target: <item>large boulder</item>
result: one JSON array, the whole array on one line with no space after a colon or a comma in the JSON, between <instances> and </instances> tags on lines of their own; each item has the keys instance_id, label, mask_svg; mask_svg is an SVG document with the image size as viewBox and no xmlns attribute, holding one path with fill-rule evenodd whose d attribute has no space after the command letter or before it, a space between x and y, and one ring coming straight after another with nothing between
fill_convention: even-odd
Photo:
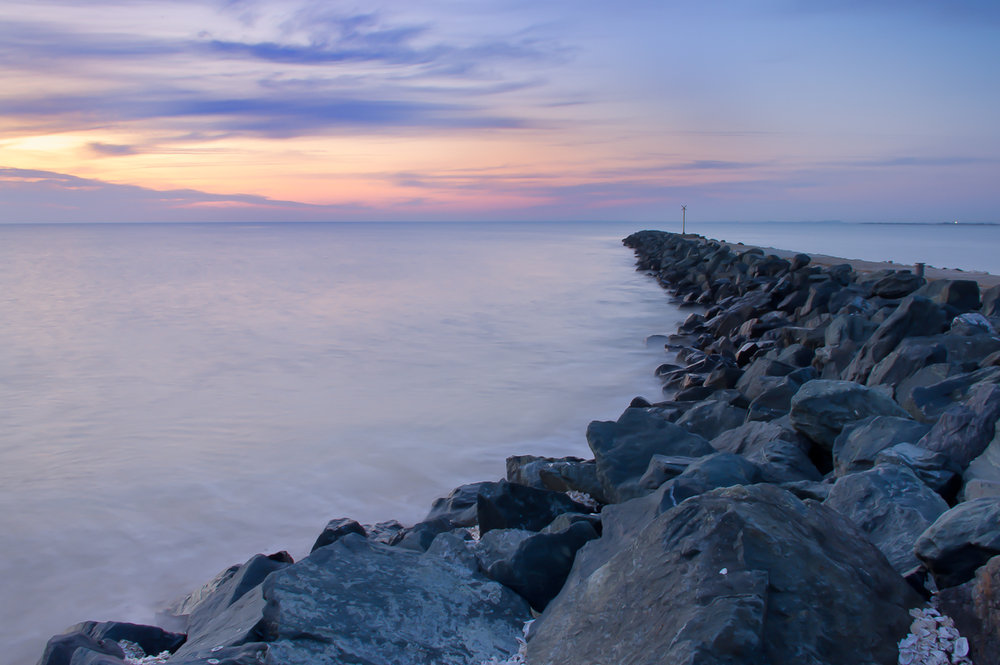
<instances>
[{"instance_id":1,"label":"large boulder","mask_svg":"<svg viewBox=\"0 0 1000 665\"><path fill-rule=\"evenodd\" d=\"M951 587L971 580L975 570L1000 553L1000 497L984 497L963 502L941 515L918 539L915 545L916 554L933 574L940 587Z\"/></svg>"},{"instance_id":2,"label":"large boulder","mask_svg":"<svg viewBox=\"0 0 1000 665\"><path fill-rule=\"evenodd\" d=\"M918 290L917 294L928 298L937 303L948 307L958 312L971 312L979 309L981 304L979 283L973 280L960 280L940 279L928 283Z\"/></svg>"},{"instance_id":3,"label":"large boulder","mask_svg":"<svg viewBox=\"0 0 1000 665\"><path fill-rule=\"evenodd\" d=\"M948 497L953 497L957 490L957 486L961 471L950 456L921 448L911 443L903 442L882 450L876 457L875 464L900 464L909 468L929 487L943 496Z\"/></svg>"},{"instance_id":4,"label":"large boulder","mask_svg":"<svg viewBox=\"0 0 1000 665\"><path fill-rule=\"evenodd\" d=\"M896 642L906 633L909 622L908 609L921 601L885 559L845 517L816 503L803 503L789 493L769 485L719 489L688 500L652 519L633 541L596 568L588 560L593 542L581 549L568 582L533 627L528 642L528 661L536 665L577 665L581 663L733 663L786 665L805 663L847 664L867 663L896 664Z\"/></svg>"},{"instance_id":5,"label":"large boulder","mask_svg":"<svg viewBox=\"0 0 1000 665\"><path fill-rule=\"evenodd\" d=\"M864 382L875 365L889 354L904 337L933 335L942 332L946 327L948 319L942 307L927 298L921 296L911 295L904 299L900 305L874 332L861 348L851 363L844 371L844 378L853 381Z\"/></svg>"},{"instance_id":6,"label":"large boulder","mask_svg":"<svg viewBox=\"0 0 1000 665\"><path fill-rule=\"evenodd\" d=\"M722 432L737 427L745 422L748 410L730 404L722 400L715 400L709 399L695 405L685 413L677 420L676 424L707 440L713 438Z\"/></svg>"},{"instance_id":7,"label":"large boulder","mask_svg":"<svg viewBox=\"0 0 1000 665\"><path fill-rule=\"evenodd\" d=\"M1000 427L992 440L982 454L972 460L964 472L963 477L964 486L963 491L964 498L975 498L981 496L995 496L1000 497Z\"/></svg>"},{"instance_id":8,"label":"large boulder","mask_svg":"<svg viewBox=\"0 0 1000 665\"><path fill-rule=\"evenodd\" d=\"M477 495L477 517L480 531L483 535L492 529L508 529L513 528L539 531L554 520L559 514L567 512L590 512L587 507L571 499L564 493L538 489L505 481L483 484Z\"/></svg>"},{"instance_id":9,"label":"large boulder","mask_svg":"<svg viewBox=\"0 0 1000 665\"><path fill-rule=\"evenodd\" d=\"M759 468L753 463L739 455L721 452L699 458L686 467L681 474L665 482L661 489L664 504L675 505L688 498L721 487L728 487L738 485L749 485L760 481L761 476Z\"/></svg>"},{"instance_id":10,"label":"large boulder","mask_svg":"<svg viewBox=\"0 0 1000 665\"><path fill-rule=\"evenodd\" d=\"M881 465L869 470L842 477L837 480L824 503L849 518L883 553L898 572L903 573L919 565L914 552L914 542L948 507L947 503L936 493L922 482L908 467L901 465Z\"/></svg>"},{"instance_id":11,"label":"large boulder","mask_svg":"<svg viewBox=\"0 0 1000 665\"><path fill-rule=\"evenodd\" d=\"M713 449L706 439L664 419L654 409L628 408L616 422L606 421L592 421L587 429L587 441L595 455L598 477L609 501L618 502L638 496L646 492L637 483L647 469L653 454L676 455L696 457L712 453Z\"/></svg>"},{"instance_id":12,"label":"large boulder","mask_svg":"<svg viewBox=\"0 0 1000 665\"><path fill-rule=\"evenodd\" d=\"M597 476L596 464L595 460L584 460L574 457L553 458L528 455L519 455L506 458L507 481L538 488L564 492L575 491L587 494L600 503L607 503L603 493L603 489Z\"/></svg>"},{"instance_id":13,"label":"large boulder","mask_svg":"<svg viewBox=\"0 0 1000 665\"><path fill-rule=\"evenodd\" d=\"M872 468L879 453L883 450L899 443L914 443L920 439L930 430L930 426L911 419L894 416L874 416L845 427L835 441L833 446L834 468L838 476Z\"/></svg>"},{"instance_id":14,"label":"large boulder","mask_svg":"<svg viewBox=\"0 0 1000 665\"><path fill-rule=\"evenodd\" d=\"M974 578L963 584L942 590L937 596L938 606L942 613L952 618L961 634L968 639L969 647L969 656L973 663L981 665L993 665L1000 662L1000 557L994 557L976 571Z\"/></svg>"},{"instance_id":15,"label":"large boulder","mask_svg":"<svg viewBox=\"0 0 1000 665\"><path fill-rule=\"evenodd\" d=\"M456 526L474 526L477 522L477 508L478 496L481 489L490 483L478 482L462 485L456 488L446 496L435 499L425 521L432 521L441 518L447 519Z\"/></svg>"},{"instance_id":16,"label":"large boulder","mask_svg":"<svg viewBox=\"0 0 1000 665\"><path fill-rule=\"evenodd\" d=\"M790 426L782 425L782 420L765 422L753 421L723 433L711 440L711 445L718 451L740 454L759 468L761 481L777 483L804 481L819 481L822 475L808 455L809 446Z\"/></svg>"},{"instance_id":17,"label":"large boulder","mask_svg":"<svg viewBox=\"0 0 1000 665\"><path fill-rule=\"evenodd\" d=\"M847 425L872 416L884 415L905 418L907 413L881 390L864 386L855 382L817 379L805 383L792 399L789 417L795 429L826 450L832 451L836 438Z\"/></svg>"},{"instance_id":18,"label":"large boulder","mask_svg":"<svg viewBox=\"0 0 1000 665\"><path fill-rule=\"evenodd\" d=\"M966 468L970 462L984 452L996 433L995 425L1000 415L1000 386L993 384L983 384L974 388L965 402L948 407L927 434L915 443L919 446L935 452L943 452L951 456L962 469Z\"/></svg>"},{"instance_id":19,"label":"large boulder","mask_svg":"<svg viewBox=\"0 0 1000 665\"><path fill-rule=\"evenodd\" d=\"M63 634L55 636L49 640L38 665L122 665L130 654L121 645L127 645L130 651L136 648L144 655L158 655L164 652L174 652L185 642L185 635L165 631L158 627L118 622L101 622L89 621L72 626Z\"/></svg>"},{"instance_id":20,"label":"large boulder","mask_svg":"<svg viewBox=\"0 0 1000 665\"><path fill-rule=\"evenodd\" d=\"M427 554L386 546L352 534L314 552L302 560L269 576L266 581L215 617L214 622L203 631L189 636L189 641L175 654L175 660L211 658L215 649L265 642L269 661L289 665L310 665L321 662L375 662L395 665L428 662L463 665L496 657L505 658L516 652L522 624L529 612L527 604L515 593L478 573L474 557L459 543L451 556L444 556L433 548Z\"/></svg>"},{"instance_id":21,"label":"large boulder","mask_svg":"<svg viewBox=\"0 0 1000 665\"><path fill-rule=\"evenodd\" d=\"M313 551L321 547L331 544L342 537L350 533L356 533L363 536L368 536L363 526L355 520L348 518L336 518L329 521L320 534L311 549Z\"/></svg>"},{"instance_id":22,"label":"large boulder","mask_svg":"<svg viewBox=\"0 0 1000 665\"><path fill-rule=\"evenodd\" d=\"M903 402L905 407L916 419L932 423L938 420L945 410L957 402L964 402L973 391L982 385L1000 383L1000 367L988 367L973 371L960 373L946 372L945 377L933 383L913 386L907 399ZM937 365L928 366L925 370L936 369Z\"/></svg>"}]
</instances>

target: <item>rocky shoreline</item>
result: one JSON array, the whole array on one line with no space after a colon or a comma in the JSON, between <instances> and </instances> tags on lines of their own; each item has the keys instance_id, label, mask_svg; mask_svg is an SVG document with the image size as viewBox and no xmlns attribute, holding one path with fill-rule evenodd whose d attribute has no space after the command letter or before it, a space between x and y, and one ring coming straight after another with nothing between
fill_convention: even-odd
<instances>
[{"instance_id":1,"label":"rocky shoreline","mask_svg":"<svg viewBox=\"0 0 1000 665\"><path fill-rule=\"evenodd\" d=\"M675 334L660 340L676 360L656 368L665 388L662 400L635 399L616 422L592 422L586 434L594 459L509 457L504 481L471 483L434 502L425 520L409 528L393 522L365 526L346 518L332 520L320 534L310 554L296 563L283 551L233 566L165 611L161 628L113 622L84 622L49 640L40 665L204 664L215 665L350 663L418 664L755 663L783 664L1000 663L1000 289L965 279L926 280L898 268L863 274L847 264L817 265L804 253L786 257L658 231L641 231L623 241L637 253L638 265L694 311Z\"/></svg>"}]
</instances>

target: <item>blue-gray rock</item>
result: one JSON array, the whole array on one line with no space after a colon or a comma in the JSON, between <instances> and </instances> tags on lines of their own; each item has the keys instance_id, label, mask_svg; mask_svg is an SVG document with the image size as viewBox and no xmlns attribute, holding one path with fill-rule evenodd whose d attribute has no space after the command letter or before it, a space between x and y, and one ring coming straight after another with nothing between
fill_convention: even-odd
<instances>
[{"instance_id":1,"label":"blue-gray rock","mask_svg":"<svg viewBox=\"0 0 1000 665\"><path fill-rule=\"evenodd\" d=\"M539 531L554 520L559 514L567 512L590 512L587 507L570 499L566 494L547 490L538 489L505 481L486 483L481 487L477 496L477 513L480 533L484 534L493 529L508 529L513 528Z\"/></svg>"},{"instance_id":2,"label":"blue-gray rock","mask_svg":"<svg viewBox=\"0 0 1000 665\"><path fill-rule=\"evenodd\" d=\"M367 536L363 526L354 520L347 518L337 518L329 521L320 534L311 549L312 552L321 547L331 544L342 537L350 533L356 533L363 536Z\"/></svg>"},{"instance_id":3,"label":"blue-gray rock","mask_svg":"<svg viewBox=\"0 0 1000 665\"><path fill-rule=\"evenodd\" d=\"M972 662L982 665L994 665L999 662L1000 652L1000 557L994 557L977 570L974 578L963 584L942 590L937 595L937 605L942 614L951 617L962 636L967 638L969 645L969 656Z\"/></svg>"},{"instance_id":4,"label":"blue-gray rock","mask_svg":"<svg viewBox=\"0 0 1000 665\"><path fill-rule=\"evenodd\" d=\"M904 339L894 350L876 364L869 375L866 384L870 386L885 385L895 390L897 386L920 370L929 365L946 361L947 357L946 347L932 338L921 337Z\"/></svg>"},{"instance_id":5,"label":"blue-gray rock","mask_svg":"<svg viewBox=\"0 0 1000 665\"><path fill-rule=\"evenodd\" d=\"M125 653L113 639L98 639L78 630L71 629L67 633L54 636L48 640L38 665L70 665L92 655L107 656L116 665L124 662Z\"/></svg>"},{"instance_id":6,"label":"blue-gray rock","mask_svg":"<svg viewBox=\"0 0 1000 665\"><path fill-rule=\"evenodd\" d=\"M897 571L903 573L919 565L914 552L914 542L948 507L947 503L935 492L924 484L908 467L900 465L881 465L869 470L840 477L833 486L824 504L847 516L883 553Z\"/></svg>"},{"instance_id":7,"label":"blue-gray rock","mask_svg":"<svg viewBox=\"0 0 1000 665\"><path fill-rule=\"evenodd\" d=\"M950 326L949 333L956 335L969 337L986 334L987 335L996 335L997 331L988 319L978 312L968 312L955 317L952 321Z\"/></svg>"},{"instance_id":8,"label":"blue-gray rock","mask_svg":"<svg viewBox=\"0 0 1000 665\"><path fill-rule=\"evenodd\" d=\"M982 302L980 310L984 315L989 317L996 316L1000 316L1000 284L991 287L982 294Z\"/></svg>"},{"instance_id":9,"label":"blue-gray rock","mask_svg":"<svg viewBox=\"0 0 1000 665\"><path fill-rule=\"evenodd\" d=\"M512 557L520 544L534 533L525 529L494 529L485 534L477 541L472 544L472 551L477 561L477 565L481 571L485 572L498 562Z\"/></svg>"},{"instance_id":10,"label":"blue-gray rock","mask_svg":"<svg viewBox=\"0 0 1000 665\"><path fill-rule=\"evenodd\" d=\"M906 418L906 412L882 391L853 382L817 379L805 383L792 399L789 417L794 428L827 451L832 451L835 440L845 426L871 416L884 415Z\"/></svg>"},{"instance_id":11,"label":"blue-gray rock","mask_svg":"<svg viewBox=\"0 0 1000 665\"><path fill-rule=\"evenodd\" d=\"M268 660L268 645L264 643L250 643L232 647L224 647L220 649L211 651L206 655L192 654L180 657L174 656L169 659L170 665L259 665L274 662L273 660Z\"/></svg>"},{"instance_id":12,"label":"blue-gray rock","mask_svg":"<svg viewBox=\"0 0 1000 665\"><path fill-rule=\"evenodd\" d=\"M267 642L267 662L295 665L322 663L384 663L388 665L410 665L414 663L437 663L459 665L506 658L517 651L521 625L528 616L528 606L517 594L473 571L468 565L437 554L434 546L425 554L369 541L353 533L314 552L297 563L272 574L263 583L220 614L212 631L190 639L174 658L212 657L214 647L235 647L254 642Z\"/></svg>"},{"instance_id":13,"label":"blue-gray rock","mask_svg":"<svg viewBox=\"0 0 1000 665\"><path fill-rule=\"evenodd\" d=\"M927 298L920 296L912 295L905 298L899 306L874 332L861 348L851 363L844 371L844 378L851 381L864 382L875 365L889 354L904 337L933 335L942 332L946 326L948 319L941 306Z\"/></svg>"},{"instance_id":14,"label":"blue-gray rock","mask_svg":"<svg viewBox=\"0 0 1000 665\"><path fill-rule=\"evenodd\" d=\"M446 518L456 526L470 527L476 524L477 514L477 499L480 489L488 483L478 482L459 486L446 496L435 499L429 512L423 521L431 521L441 518Z\"/></svg>"},{"instance_id":15,"label":"blue-gray rock","mask_svg":"<svg viewBox=\"0 0 1000 665\"><path fill-rule=\"evenodd\" d=\"M873 416L846 426L835 440L833 448L834 468L838 476L872 468L879 453L883 450L899 443L913 443L919 440L930 430L930 426L912 419L895 416Z\"/></svg>"},{"instance_id":16,"label":"blue-gray rock","mask_svg":"<svg viewBox=\"0 0 1000 665\"><path fill-rule=\"evenodd\" d=\"M512 589L528 601L534 610L542 611L561 589L572 566L576 553L585 543L599 537L594 528L588 522L577 522L562 531L554 532L530 533L526 538L520 539L508 556L497 557L484 571L488 577Z\"/></svg>"},{"instance_id":17,"label":"blue-gray rock","mask_svg":"<svg viewBox=\"0 0 1000 665\"><path fill-rule=\"evenodd\" d=\"M896 664L896 641L906 634L910 619L907 610L922 601L881 555L847 519L816 503L805 504L788 493L767 484L717 490L697 496L654 518L630 544L596 567L587 562L599 540L582 548L566 585L534 625L529 636L527 660L535 665L577 665L581 663L730 663L786 665L805 663L853 665L860 663Z\"/></svg>"},{"instance_id":18,"label":"blue-gray rock","mask_svg":"<svg viewBox=\"0 0 1000 665\"><path fill-rule=\"evenodd\" d=\"M971 312L979 309L981 304L979 283L973 280L958 280L940 279L928 283L918 290L916 294L926 297L939 304L947 306L958 312Z\"/></svg>"},{"instance_id":19,"label":"blue-gray rock","mask_svg":"<svg viewBox=\"0 0 1000 665\"><path fill-rule=\"evenodd\" d=\"M645 489L653 490L659 487L668 480L679 475L698 458L683 456L653 455L646 471L640 479L639 486Z\"/></svg>"},{"instance_id":20,"label":"blue-gray rock","mask_svg":"<svg viewBox=\"0 0 1000 665\"><path fill-rule=\"evenodd\" d=\"M970 390L968 399L963 403L953 405L947 408L927 434L918 441L917 445L929 450L948 454L963 469L986 450L996 431L995 425L1000 415L1000 386L993 384L981 384Z\"/></svg>"},{"instance_id":21,"label":"blue-gray rock","mask_svg":"<svg viewBox=\"0 0 1000 665\"><path fill-rule=\"evenodd\" d=\"M905 406L916 419L932 423L939 419L945 410L957 402L964 402L973 390L984 384L995 384L1000 382L1000 367L990 367L964 373L952 374L933 384L913 387Z\"/></svg>"},{"instance_id":22,"label":"blue-gray rock","mask_svg":"<svg viewBox=\"0 0 1000 665\"><path fill-rule=\"evenodd\" d=\"M527 455L509 456L506 461L507 477L508 481L542 489L564 492L575 491L586 493L600 503L606 503L601 484L597 476L596 461L572 457L556 458Z\"/></svg>"},{"instance_id":23,"label":"blue-gray rock","mask_svg":"<svg viewBox=\"0 0 1000 665\"><path fill-rule=\"evenodd\" d=\"M737 427L745 422L748 410L731 405L721 400L710 399L696 404L677 420L676 424L707 440L713 438L722 432Z\"/></svg>"},{"instance_id":24,"label":"blue-gray rock","mask_svg":"<svg viewBox=\"0 0 1000 665\"><path fill-rule=\"evenodd\" d=\"M424 521L403 530L399 539L393 544L398 547L421 552L427 551L438 535L454 530L459 527L447 517L438 517L433 519Z\"/></svg>"},{"instance_id":25,"label":"blue-gray rock","mask_svg":"<svg viewBox=\"0 0 1000 665\"><path fill-rule=\"evenodd\" d=\"M910 443L900 443L879 452L875 460L875 465L888 464L902 464L911 469L928 487L945 496L954 496L961 470L948 455L927 450Z\"/></svg>"},{"instance_id":26,"label":"blue-gray rock","mask_svg":"<svg viewBox=\"0 0 1000 665\"><path fill-rule=\"evenodd\" d=\"M780 382L781 378L799 369L794 365L765 357L757 357L746 369L735 387L751 402L769 388Z\"/></svg>"},{"instance_id":27,"label":"blue-gray rock","mask_svg":"<svg viewBox=\"0 0 1000 665\"><path fill-rule=\"evenodd\" d=\"M761 479L760 468L742 456L732 453L721 452L696 459L678 476L665 482L657 494L662 497L660 511L666 510L689 498L720 487L755 484Z\"/></svg>"},{"instance_id":28,"label":"blue-gray rock","mask_svg":"<svg viewBox=\"0 0 1000 665\"><path fill-rule=\"evenodd\" d=\"M653 455L658 454L697 457L715 452L708 441L676 424L663 419L652 409L641 409L631 408L626 410L616 422L600 421L591 422L587 429L587 441L595 455L598 477L601 481L605 496L612 502L618 502L641 495L645 492L637 483L646 470Z\"/></svg>"},{"instance_id":29,"label":"blue-gray rock","mask_svg":"<svg viewBox=\"0 0 1000 665\"><path fill-rule=\"evenodd\" d=\"M794 482L801 480L818 481L822 475L808 456L808 445L783 419L767 422L749 422L737 428L727 431L712 439L711 444L718 451L739 454L759 467L762 481L776 483Z\"/></svg>"},{"instance_id":30,"label":"blue-gray rock","mask_svg":"<svg viewBox=\"0 0 1000 665\"><path fill-rule=\"evenodd\" d=\"M933 574L939 587L949 587L964 583L971 579L976 570L994 556L1000 555L1000 496L969 500L959 504L941 515L918 539L915 545L916 555Z\"/></svg>"},{"instance_id":31,"label":"blue-gray rock","mask_svg":"<svg viewBox=\"0 0 1000 665\"><path fill-rule=\"evenodd\" d=\"M876 296L887 298L900 298L906 296L915 291L925 284L925 280L917 276L908 270L895 271L879 280L872 285L872 294Z\"/></svg>"}]
</instances>

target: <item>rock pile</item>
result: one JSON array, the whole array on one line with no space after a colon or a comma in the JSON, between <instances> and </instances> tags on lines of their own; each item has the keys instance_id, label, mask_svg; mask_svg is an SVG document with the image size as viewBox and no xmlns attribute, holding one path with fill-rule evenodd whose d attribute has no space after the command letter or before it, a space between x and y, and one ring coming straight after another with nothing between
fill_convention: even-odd
<instances>
[{"instance_id":1,"label":"rock pile","mask_svg":"<svg viewBox=\"0 0 1000 665\"><path fill-rule=\"evenodd\" d=\"M122 643L173 664L442 663L528 662L534 665L599 663L822 664L957 662L998 665L1000 552L1000 290L964 280L928 282L902 269L860 275L848 265L817 267L804 253L787 259L699 238L643 230L624 240L637 253L639 269L649 272L683 304L699 308L664 343L677 360L657 367L665 394L653 402L637 397L615 422L592 422L586 434L594 459L519 456L508 459L506 480L468 484L435 501L425 521L408 528L393 522L365 526L348 519L331 520L308 556L295 563L285 553L256 557L232 567L170 609L179 633L121 623L81 624L50 640L40 665L122 665L127 659ZM924 607L937 587L936 603L956 624ZM525 650L519 641L522 624L534 615Z\"/></svg>"}]
</instances>

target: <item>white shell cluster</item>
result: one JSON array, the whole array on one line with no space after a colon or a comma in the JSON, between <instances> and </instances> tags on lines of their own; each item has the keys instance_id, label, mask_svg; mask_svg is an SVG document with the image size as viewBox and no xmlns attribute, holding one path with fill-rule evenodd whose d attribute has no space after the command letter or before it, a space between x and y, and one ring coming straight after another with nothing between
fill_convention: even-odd
<instances>
[{"instance_id":1,"label":"white shell cluster","mask_svg":"<svg viewBox=\"0 0 1000 665\"><path fill-rule=\"evenodd\" d=\"M910 614L914 619L910 627L910 633L898 643L899 652L898 665L973 665L968 656L969 646L967 638L961 636L950 617L942 615L933 607L910 610Z\"/></svg>"},{"instance_id":2,"label":"white shell cluster","mask_svg":"<svg viewBox=\"0 0 1000 665\"><path fill-rule=\"evenodd\" d=\"M595 511L599 509L600 504L588 494L577 490L571 490L564 493L571 499Z\"/></svg>"}]
</instances>

